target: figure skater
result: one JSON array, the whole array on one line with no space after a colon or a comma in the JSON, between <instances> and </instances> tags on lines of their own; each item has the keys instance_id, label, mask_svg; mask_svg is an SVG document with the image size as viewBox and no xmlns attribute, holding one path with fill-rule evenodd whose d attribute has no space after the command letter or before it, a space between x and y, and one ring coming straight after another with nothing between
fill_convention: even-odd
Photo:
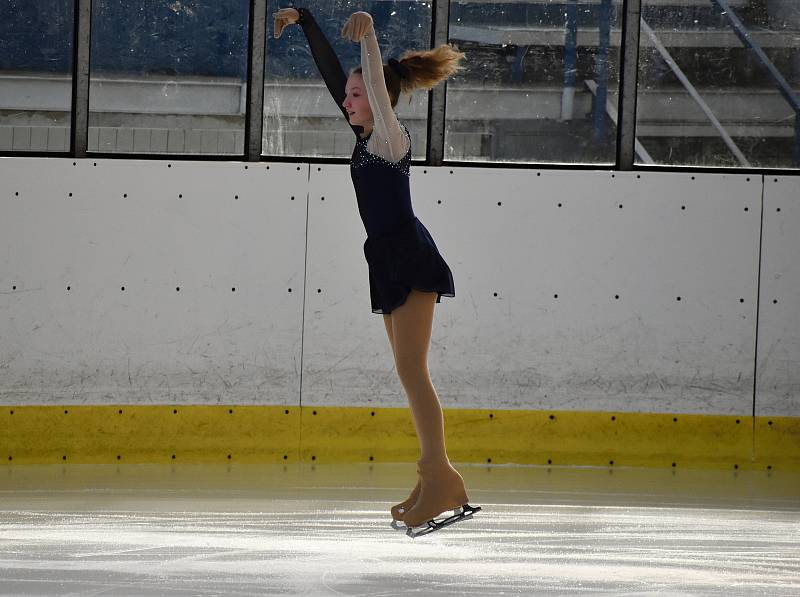
<instances>
[{"instance_id":1,"label":"figure skater","mask_svg":"<svg viewBox=\"0 0 800 597\"><path fill-rule=\"evenodd\" d=\"M404 523L409 529L424 524L443 512L469 506L463 479L450 462L446 452L442 409L429 375L427 360L435 303L439 303L442 296L455 297L455 289L451 270L440 254L430 233L414 214L409 190L410 136L393 111L401 91L432 87L454 73L464 55L449 45L442 45L430 51L404 53L400 60L392 59L383 65L371 15L365 12L354 12L342 28L342 37L361 44L361 64L346 77L334 50L307 8L284 8L274 13L274 37L279 38L285 26L296 23L300 25L309 43L315 61L330 92L356 136L350 167L360 215L368 235L363 248L368 267L372 313L382 314L400 380L407 394L421 451L417 464L418 480L409 497L390 509L393 519Z\"/></svg>"}]
</instances>

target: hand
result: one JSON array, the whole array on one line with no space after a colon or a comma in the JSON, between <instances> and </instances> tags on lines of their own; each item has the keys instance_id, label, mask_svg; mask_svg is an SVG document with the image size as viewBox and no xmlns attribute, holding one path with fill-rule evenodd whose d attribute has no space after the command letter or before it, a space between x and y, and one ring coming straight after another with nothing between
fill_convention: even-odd
<instances>
[{"instance_id":1,"label":"hand","mask_svg":"<svg viewBox=\"0 0 800 597\"><path fill-rule=\"evenodd\" d=\"M280 37L283 30L288 25L296 23L299 19L299 12L293 8L283 8L274 13L273 12L274 22L274 36L276 39Z\"/></svg>"},{"instance_id":2,"label":"hand","mask_svg":"<svg viewBox=\"0 0 800 597\"><path fill-rule=\"evenodd\" d=\"M371 15L366 12L359 11L352 14L341 30L341 36L354 42L358 42L373 28L373 21Z\"/></svg>"}]
</instances>

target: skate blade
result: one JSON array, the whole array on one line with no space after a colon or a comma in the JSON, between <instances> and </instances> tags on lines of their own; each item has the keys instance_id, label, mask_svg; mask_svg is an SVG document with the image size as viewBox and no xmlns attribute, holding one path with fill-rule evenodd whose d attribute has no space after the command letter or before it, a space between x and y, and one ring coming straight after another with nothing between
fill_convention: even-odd
<instances>
[{"instance_id":1,"label":"skate blade","mask_svg":"<svg viewBox=\"0 0 800 597\"><path fill-rule=\"evenodd\" d=\"M446 518L437 520L433 519L422 525L415 527L405 527L407 536L414 538L434 532L442 528L473 517L473 514L481 510L480 506L472 506L467 504L453 510L454 514Z\"/></svg>"}]
</instances>

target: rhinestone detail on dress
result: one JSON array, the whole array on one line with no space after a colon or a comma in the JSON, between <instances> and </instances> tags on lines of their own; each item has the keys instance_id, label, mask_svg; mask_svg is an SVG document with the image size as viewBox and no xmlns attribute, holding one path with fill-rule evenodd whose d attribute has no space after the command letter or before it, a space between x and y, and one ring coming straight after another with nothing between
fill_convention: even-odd
<instances>
[{"instance_id":1,"label":"rhinestone detail on dress","mask_svg":"<svg viewBox=\"0 0 800 597\"><path fill-rule=\"evenodd\" d=\"M351 163L351 168L359 168L366 165L375 163L388 165L410 177L411 146L410 139L410 135L406 127L401 122L401 125L405 133L409 138L409 146L407 151L403 158L397 162L391 162L379 155L370 152L366 147L371 135L362 139L358 139L356 144L357 150L354 154Z\"/></svg>"}]
</instances>

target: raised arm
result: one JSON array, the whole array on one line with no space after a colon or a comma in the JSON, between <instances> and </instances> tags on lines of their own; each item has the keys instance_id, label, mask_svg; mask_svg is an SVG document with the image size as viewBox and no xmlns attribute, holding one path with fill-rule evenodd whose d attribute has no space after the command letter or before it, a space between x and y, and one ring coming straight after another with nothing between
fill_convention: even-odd
<instances>
[{"instance_id":1,"label":"raised arm","mask_svg":"<svg viewBox=\"0 0 800 597\"><path fill-rule=\"evenodd\" d=\"M392 107L383 72L383 65L371 15L365 12L355 12L343 27L342 36L361 43L361 68L374 123L373 133L367 145L368 150L392 162L400 161L408 150L410 141L400 125Z\"/></svg>"},{"instance_id":2,"label":"raised arm","mask_svg":"<svg viewBox=\"0 0 800 597\"><path fill-rule=\"evenodd\" d=\"M363 127L350 124L346 111L342 104L344 100L347 77L331 45L309 10L305 8L296 8L298 15L296 22L300 25L308 41L316 65L333 99L357 137L363 132ZM292 22L292 9L282 9L275 14L275 36L279 37L282 30L285 25Z\"/></svg>"},{"instance_id":3,"label":"raised arm","mask_svg":"<svg viewBox=\"0 0 800 597\"><path fill-rule=\"evenodd\" d=\"M361 40L361 56L362 70L370 106L373 113L374 125L373 139L368 142L368 149L392 162L400 161L405 155L408 149L410 141L403 130L392 107L383 72L383 64L374 28L370 28Z\"/></svg>"}]
</instances>

